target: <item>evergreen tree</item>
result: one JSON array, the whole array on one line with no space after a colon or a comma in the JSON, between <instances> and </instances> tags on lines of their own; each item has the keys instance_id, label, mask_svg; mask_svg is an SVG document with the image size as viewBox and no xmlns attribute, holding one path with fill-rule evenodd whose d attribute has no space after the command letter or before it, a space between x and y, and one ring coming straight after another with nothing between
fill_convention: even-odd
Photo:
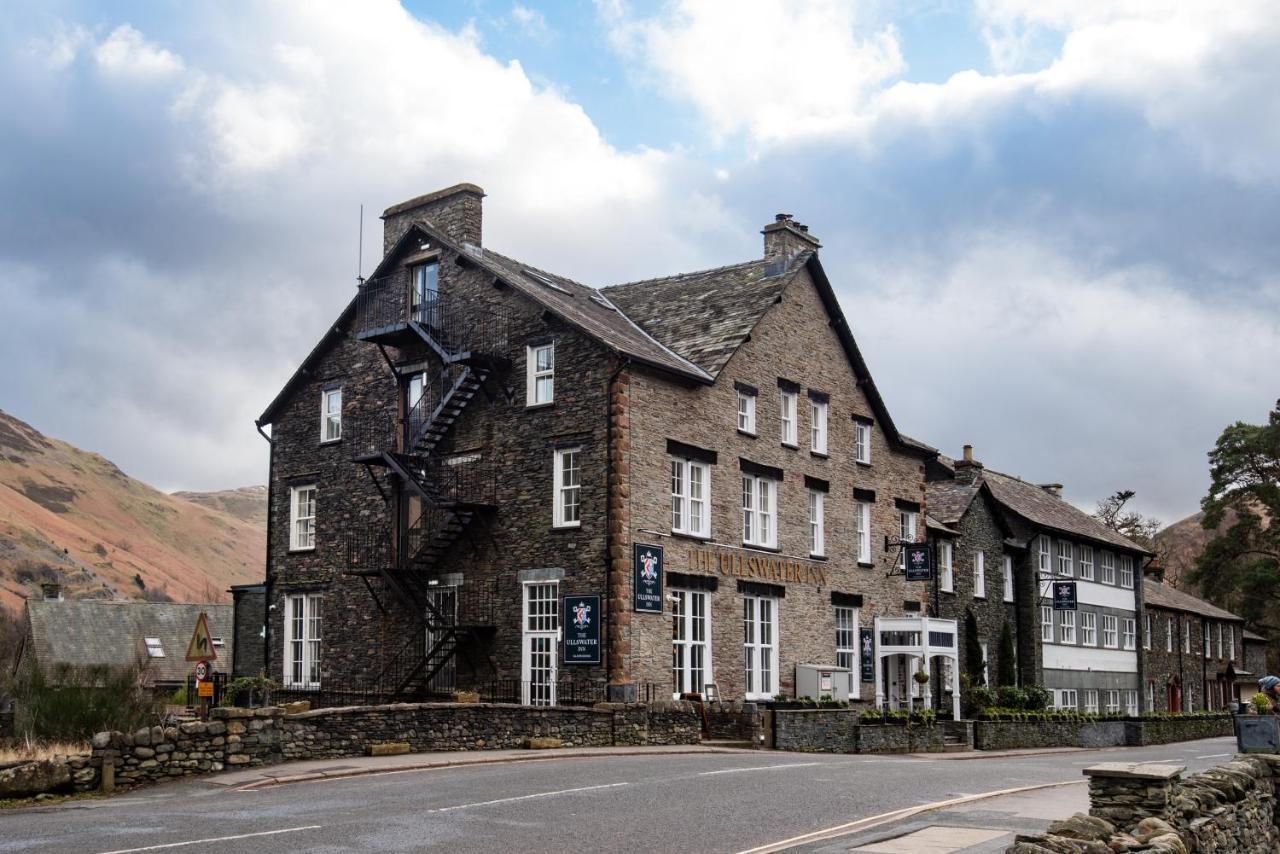
<instances>
[{"instance_id":1,"label":"evergreen tree","mask_svg":"<svg viewBox=\"0 0 1280 854\"><path fill-rule=\"evenodd\" d=\"M964 627L965 631L965 670L969 676L971 685L986 687L984 676L984 660L979 639L979 632L977 622L972 610L966 610Z\"/></svg>"},{"instance_id":2,"label":"evergreen tree","mask_svg":"<svg viewBox=\"0 0 1280 854\"><path fill-rule=\"evenodd\" d=\"M1002 626L999 649L999 657L997 675L997 686L1016 686L1017 678L1015 663L1015 653L1013 637L1009 622L1005 621Z\"/></svg>"}]
</instances>

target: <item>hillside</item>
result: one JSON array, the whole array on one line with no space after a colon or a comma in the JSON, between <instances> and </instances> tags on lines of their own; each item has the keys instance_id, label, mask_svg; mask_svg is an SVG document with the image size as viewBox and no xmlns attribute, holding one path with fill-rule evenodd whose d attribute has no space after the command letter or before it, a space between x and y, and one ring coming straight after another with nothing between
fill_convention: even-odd
<instances>
[{"instance_id":1,"label":"hillside","mask_svg":"<svg viewBox=\"0 0 1280 854\"><path fill-rule=\"evenodd\" d=\"M68 598L170 599L181 602L228 601L227 586L261 580L265 553L265 526L239 517L250 505L228 493L206 494L198 503L163 493L128 476L106 458L45 436L25 423L0 410L0 605L19 606L24 597L38 594L40 582L61 582Z\"/></svg>"},{"instance_id":2,"label":"hillside","mask_svg":"<svg viewBox=\"0 0 1280 854\"><path fill-rule=\"evenodd\" d=\"M182 491L171 493L175 497L221 511L265 530L267 519L267 491L265 486L250 486L236 489L211 492L194 492Z\"/></svg>"}]
</instances>

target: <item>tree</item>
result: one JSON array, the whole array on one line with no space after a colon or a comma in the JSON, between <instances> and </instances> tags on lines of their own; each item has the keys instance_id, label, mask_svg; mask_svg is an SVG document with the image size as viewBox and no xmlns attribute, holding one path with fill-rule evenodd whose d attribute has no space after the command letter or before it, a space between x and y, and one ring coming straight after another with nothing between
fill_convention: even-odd
<instances>
[{"instance_id":1,"label":"tree","mask_svg":"<svg viewBox=\"0 0 1280 854\"><path fill-rule=\"evenodd\" d=\"M1226 428L1209 454L1211 485L1202 503L1204 529L1219 531L1198 556L1190 577L1211 600L1240 614L1251 629L1267 634L1268 627L1280 625L1275 616L1280 609L1280 526L1273 522L1280 518L1280 400L1263 426L1238 422Z\"/></svg>"},{"instance_id":2,"label":"tree","mask_svg":"<svg viewBox=\"0 0 1280 854\"><path fill-rule=\"evenodd\" d=\"M973 610L967 610L965 617L965 669L970 679L970 685L986 687L986 681L984 677L984 658L980 642L977 622Z\"/></svg>"},{"instance_id":3,"label":"tree","mask_svg":"<svg viewBox=\"0 0 1280 854\"><path fill-rule=\"evenodd\" d=\"M1119 490L1108 498L1098 501L1094 516L1109 528L1117 532L1136 543L1154 552L1154 536L1163 526L1162 522L1152 517L1148 517L1134 510L1126 510L1125 505L1136 496L1134 490Z\"/></svg>"},{"instance_id":4,"label":"tree","mask_svg":"<svg viewBox=\"0 0 1280 854\"><path fill-rule=\"evenodd\" d=\"M1002 625L999 647L999 657L997 671L997 686L1014 686L1017 682L1014 643L1010 624L1007 620Z\"/></svg>"}]
</instances>

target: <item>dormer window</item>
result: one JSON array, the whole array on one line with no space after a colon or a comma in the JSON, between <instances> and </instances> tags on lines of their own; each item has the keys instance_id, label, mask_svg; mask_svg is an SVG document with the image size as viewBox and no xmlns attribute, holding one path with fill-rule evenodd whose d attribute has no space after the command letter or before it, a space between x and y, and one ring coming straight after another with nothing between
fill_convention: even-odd
<instances>
[{"instance_id":1,"label":"dormer window","mask_svg":"<svg viewBox=\"0 0 1280 854\"><path fill-rule=\"evenodd\" d=\"M435 326L439 321L439 279L438 274L439 266L437 261L434 260L411 267L412 282L411 301L412 319L420 323Z\"/></svg>"}]
</instances>

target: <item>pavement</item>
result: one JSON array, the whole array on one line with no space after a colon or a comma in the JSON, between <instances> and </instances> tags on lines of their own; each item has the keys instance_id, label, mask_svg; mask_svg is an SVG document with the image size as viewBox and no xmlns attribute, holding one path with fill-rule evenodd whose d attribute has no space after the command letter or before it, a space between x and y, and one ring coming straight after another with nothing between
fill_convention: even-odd
<instances>
[{"instance_id":1,"label":"pavement","mask_svg":"<svg viewBox=\"0 0 1280 854\"><path fill-rule=\"evenodd\" d=\"M0 813L0 852L83 852L87 854L126 854L184 849L184 853L389 851L544 852L620 849L630 854L695 849L711 852L822 851L866 850L875 854L985 854L1004 850L1015 833L1036 830L1083 807L1082 768L1103 761L1175 761L1194 770L1223 762L1234 750L1233 738L1158 747L1022 752L962 761L963 754L884 756L804 754L709 747L577 749L412 755L291 764L157 786L104 799L82 800Z\"/></svg>"}]
</instances>

